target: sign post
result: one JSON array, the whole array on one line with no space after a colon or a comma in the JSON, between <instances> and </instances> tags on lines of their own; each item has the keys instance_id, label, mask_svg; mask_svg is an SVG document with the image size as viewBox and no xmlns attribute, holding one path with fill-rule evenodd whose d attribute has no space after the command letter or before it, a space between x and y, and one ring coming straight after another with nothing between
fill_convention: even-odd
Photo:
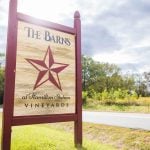
<instances>
[{"instance_id":1,"label":"sign post","mask_svg":"<svg viewBox=\"0 0 150 150\"><path fill-rule=\"evenodd\" d=\"M82 83L81 68L81 25L80 16L79 12L75 12L74 19L74 27L76 30L76 59L77 57L76 63L77 61L76 68L76 78L77 76L76 81L76 101L77 99L76 106L77 120L75 122L75 126L74 124L75 130L74 132L75 136L75 145L78 146L82 145L82 94L81 90L82 92L82 88L81 84Z\"/></svg>"},{"instance_id":2,"label":"sign post","mask_svg":"<svg viewBox=\"0 0 150 150\"><path fill-rule=\"evenodd\" d=\"M34 124L45 123L59 122L74 121L74 136L75 146L82 146L82 99L81 56L81 28L80 15L78 11L75 12L74 17L74 28L50 22L37 19L17 12L17 0L10 0L9 13L8 35L7 44L6 68L5 75L5 84L4 103L3 118L2 141L2 150L10 150L11 144L11 128L14 126Z\"/></svg>"}]
</instances>

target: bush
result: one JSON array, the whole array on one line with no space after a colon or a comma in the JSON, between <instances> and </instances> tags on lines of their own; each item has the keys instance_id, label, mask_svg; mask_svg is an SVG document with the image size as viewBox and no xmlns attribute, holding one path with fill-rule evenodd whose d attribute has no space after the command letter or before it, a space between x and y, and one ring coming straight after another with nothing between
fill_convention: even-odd
<instances>
[{"instance_id":1,"label":"bush","mask_svg":"<svg viewBox=\"0 0 150 150\"><path fill-rule=\"evenodd\" d=\"M98 100L102 100L102 93L96 93L96 99Z\"/></svg>"},{"instance_id":2,"label":"bush","mask_svg":"<svg viewBox=\"0 0 150 150\"><path fill-rule=\"evenodd\" d=\"M3 102L4 88L4 70L2 69L0 69L0 104L4 103Z\"/></svg>"},{"instance_id":3,"label":"bush","mask_svg":"<svg viewBox=\"0 0 150 150\"><path fill-rule=\"evenodd\" d=\"M87 103L88 93L86 91L82 91L82 96L83 104L86 104Z\"/></svg>"},{"instance_id":4,"label":"bush","mask_svg":"<svg viewBox=\"0 0 150 150\"><path fill-rule=\"evenodd\" d=\"M108 97L109 94L107 90L105 89L102 93L102 100L108 100L108 99L109 95Z\"/></svg>"},{"instance_id":5,"label":"bush","mask_svg":"<svg viewBox=\"0 0 150 150\"><path fill-rule=\"evenodd\" d=\"M96 93L94 89L89 89L87 93L87 96L90 98L95 98Z\"/></svg>"},{"instance_id":6,"label":"bush","mask_svg":"<svg viewBox=\"0 0 150 150\"><path fill-rule=\"evenodd\" d=\"M84 92L84 102L85 100L84 104L86 104L87 98L88 95L91 96L89 97L95 100L101 100L102 105L103 104L110 105L114 104L119 105L137 105L137 101L138 97L137 93L135 91L123 90L122 89L114 90L113 88L109 91L108 92L106 88L102 93L96 93L92 88L90 91L89 90L87 95L87 91L85 94Z\"/></svg>"}]
</instances>

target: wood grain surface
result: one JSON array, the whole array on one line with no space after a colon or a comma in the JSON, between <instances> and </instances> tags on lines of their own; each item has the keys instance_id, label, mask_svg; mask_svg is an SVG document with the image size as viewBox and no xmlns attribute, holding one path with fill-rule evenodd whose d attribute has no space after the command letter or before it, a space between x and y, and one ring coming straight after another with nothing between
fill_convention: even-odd
<instances>
[{"instance_id":1,"label":"wood grain surface","mask_svg":"<svg viewBox=\"0 0 150 150\"><path fill-rule=\"evenodd\" d=\"M75 79L76 81L75 72L75 35L69 34L39 26L19 21L18 24L17 47L16 73L15 82L15 86L14 109L14 116L42 115L51 114L58 114L75 113ZM51 81L47 81L35 89L34 88L35 83L37 79L39 72L33 65L26 60L28 59L43 60L47 50L49 46L50 46L53 57L55 62L69 65L65 69L58 73L59 78L62 90L58 89ZM60 43L53 40L45 41L45 32L50 33L54 38L59 36L64 39L68 39L70 41L70 45ZM30 37L28 31L29 28L33 29L34 33L34 36L32 36L32 32L30 32ZM39 35L36 39L36 31L38 31Z\"/></svg>"}]
</instances>

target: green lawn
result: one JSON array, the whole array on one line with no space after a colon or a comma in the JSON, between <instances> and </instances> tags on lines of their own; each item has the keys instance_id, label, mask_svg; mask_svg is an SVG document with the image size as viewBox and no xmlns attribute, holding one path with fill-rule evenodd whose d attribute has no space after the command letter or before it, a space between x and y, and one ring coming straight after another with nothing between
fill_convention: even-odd
<instances>
[{"instance_id":1,"label":"green lawn","mask_svg":"<svg viewBox=\"0 0 150 150\"><path fill-rule=\"evenodd\" d=\"M88 105L84 105L83 108L85 110L96 111L100 111L115 112L128 112L143 113L150 113L150 107L146 106L131 106L115 105L104 105L98 104L96 105L90 104Z\"/></svg>"},{"instance_id":2,"label":"green lawn","mask_svg":"<svg viewBox=\"0 0 150 150\"><path fill-rule=\"evenodd\" d=\"M74 146L73 138L73 134L65 132L65 131L56 130L55 128L44 125L35 125L31 126L27 126L17 127L13 128L12 139L12 150L72 150L76 149ZM84 139L83 145L83 149L94 150L113 150L112 146L109 146L105 144L101 144L97 142L95 142L88 140Z\"/></svg>"},{"instance_id":3,"label":"green lawn","mask_svg":"<svg viewBox=\"0 0 150 150\"><path fill-rule=\"evenodd\" d=\"M109 105L105 104L104 105L101 101L92 99L87 99L87 101L86 105L83 105L83 109L87 110L102 111L106 111L110 112L108 111L117 112L135 112L146 113L150 113L150 97L146 98L140 98L134 102L135 104L128 105L126 100L125 103L124 103L120 101L115 104L116 103Z\"/></svg>"},{"instance_id":4,"label":"green lawn","mask_svg":"<svg viewBox=\"0 0 150 150\"><path fill-rule=\"evenodd\" d=\"M47 125L31 125L29 126L25 126L13 127L12 134L12 145L11 150L75 150L73 139L73 134L71 133L65 132L67 131L57 129L54 127ZM83 150L115 150L115 148L114 147L107 144L103 144L96 141L89 140L85 138L83 140ZM0 124L1 126L1 122Z\"/></svg>"},{"instance_id":5,"label":"green lawn","mask_svg":"<svg viewBox=\"0 0 150 150\"><path fill-rule=\"evenodd\" d=\"M73 122L69 122L67 123L61 123L45 124L37 125L23 126L13 127L12 138L12 146L11 150L77 150L74 146L73 138ZM97 124L89 123L83 123L83 146L82 150L150 150L150 131L138 130L131 129L111 126ZM1 116L0 118L0 128L1 126Z\"/></svg>"},{"instance_id":6,"label":"green lawn","mask_svg":"<svg viewBox=\"0 0 150 150\"><path fill-rule=\"evenodd\" d=\"M83 123L83 129L84 137L88 138L90 140L96 141L100 143L112 145L114 147L119 150L150 150L150 131L146 131L142 130L125 128L121 127L117 127L99 124L87 123ZM59 129L65 130L69 132L72 132L73 130L73 123L69 123L58 123L49 125L51 126L55 126L55 128L61 130Z\"/></svg>"}]
</instances>

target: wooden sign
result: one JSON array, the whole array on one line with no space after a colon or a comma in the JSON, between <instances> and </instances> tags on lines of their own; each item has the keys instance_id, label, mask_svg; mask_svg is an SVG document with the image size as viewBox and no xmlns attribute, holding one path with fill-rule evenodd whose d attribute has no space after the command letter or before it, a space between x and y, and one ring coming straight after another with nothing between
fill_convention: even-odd
<instances>
[{"instance_id":1,"label":"wooden sign","mask_svg":"<svg viewBox=\"0 0 150 150\"><path fill-rule=\"evenodd\" d=\"M74 28L50 22L37 19L17 12L17 0L10 0L9 13L8 35L7 44L7 51L5 75L5 84L4 99L3 118L2 141L2 150L10 150L11 142L11 130L12 126L57 122L74 121L74 137L75 145L82 145L82 105L81 62L81 25L79 12L75 12L74 17Z\"/></svg>"},{"instance_id":2,"label":"wooden sign","mask_svg":"<svg viewBox=\"0 0 150 150\"><path fill-rule=\"evenodd\" d=\"M75 113L75 86L76 88L75 81L76 77L75 70L75 35L70 34L51 29L36 25L20 21L18 22L17 47L17 54L16 71L15 86L14 109L14 116L20 116L29 115L54 114Z\"/></svg>"}]
</instances>

